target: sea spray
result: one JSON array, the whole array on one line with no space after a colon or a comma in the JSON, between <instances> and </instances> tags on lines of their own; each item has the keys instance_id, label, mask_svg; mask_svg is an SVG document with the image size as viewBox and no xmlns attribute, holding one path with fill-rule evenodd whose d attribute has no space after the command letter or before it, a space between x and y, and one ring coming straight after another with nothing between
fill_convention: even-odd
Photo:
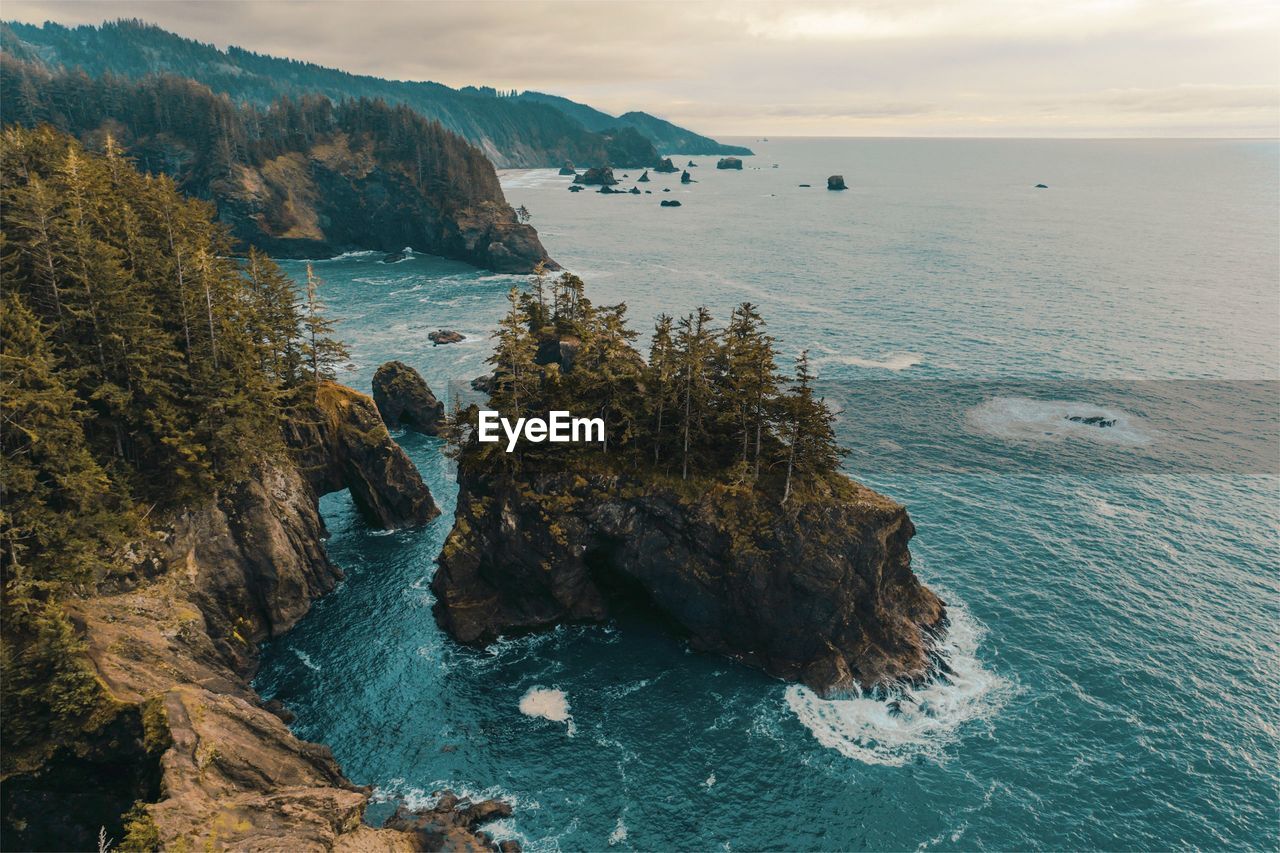
<instances>
[{"instance_id":1,"label":"sea spray","mask_svg":"<svg viewBox=\"0 0 1280 853\"><path fill-rule=\"evenodd\" d=\"M519 710L527 716L544 718L556 722L563 722L567 724L567 733L571 738L576 732L576 727L569 710L569 705L565 694L562 690L537 687L533 687L523 695L519 704Z\"/></svg>"},{"instance_id":2,"label":"sea spray","mask_svg":"<svg viewBox=\"0 0 1280 853\"><path fill-rule=\"evenodd\" d=\"M981 625L948 595L950 626L938 643L937 654L944 665L942 672L921 685L900 685L884 691L861 692L849 698L825 700L803 686L793 685L786 689L786 704L819 743L850 758L869 764L900 766L920 756L941 760L944 748L958 739L969 722L990 717L1003 705L1012 685L983 666L976 653L983 633Z\"/></svg>"}]
</instances>

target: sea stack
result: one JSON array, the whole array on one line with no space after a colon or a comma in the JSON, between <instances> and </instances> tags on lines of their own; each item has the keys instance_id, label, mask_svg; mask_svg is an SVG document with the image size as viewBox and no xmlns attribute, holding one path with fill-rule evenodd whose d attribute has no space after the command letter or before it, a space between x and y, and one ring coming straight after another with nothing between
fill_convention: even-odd
<instances>
[{"instance_id":1,"label":"sea stack","mask_svg":"<svg viewBox=\"0 0 1280 853\"><path fill-rule=\"evenodd\" d=\"M572 162L566 161L562 167L559 170L558 174L562 176L576 176L577 174L575 166Z\"/></svg>"},{"instance_id":2,"label":"sea stack","mask_svg":"<svg viewBox=\"0 0 1280 853\"><path fill-rule=\"evenodd\" d=\"M575 184L609 186L615 185L620 182L614 177L612 168L607 166L602 166L589 169L585 172L577 175L574 180Z\"/></svg>"},{"instance_id":3,"label":"sea stack","mask_svg":"<svg viewBox=\"0 0 1280 853\"><path fill-rule=\"evenodd\" d=\"M831 175L827 181L827 189L834 191L846 190L847 188L845 181L842 175Z\"/></svg>"},{"instance_id":4,"label":"sea stack","mask_svg":"<svg viewBox=\"0 0 1280 853\"><path fill-rule=\"evenodd\" d=\"M419 373L413 368L401 361L390 361L379 367L373 378L372 387L374 402L388 429L406 428L427 435L436 436L444 419L444 403L437 399Z\"/></svg>"},{"instance_id":5,"label":"sea stack","mask_svg":"<svg viewBox=\"0 0 1280 853\"><path fill-rule=\"evenodd\" d=\"M689 184L695 182L692 178L687 170L682 172L681 179L681 184Z\"/></svg>"},{"instance_id":6,"label":"sea stack","mask_svg":"<svg viewBox=\"0 0 1280 853\"><path fill-rule=\"evenodd\" d=\"M658 164L654 167L654 171L660 173L673 173L679 171L679 168L672 162L671 158L662 158Z\"/></svg>"},{"instance_id":7,"label":"sea stack","mask_svg":"<svg viewBox=\"0 0 1280 853\"><path fill-rule=\"evenodd\" d=\"M645 170L641 176L637 180L637 182L649 182L650 180L648 170Z\"/></svg>"},{"instance_id":8,"label":"sea stack","mask_svg":"<svg viewBox=\"0 0 1280 853\"><path fill-rule=\"evenodd\" d=\"M717 163L716 168L722 170L743 170L743 163L741 159L737 157L723 157Z\"/></svg>"}]
</instances>

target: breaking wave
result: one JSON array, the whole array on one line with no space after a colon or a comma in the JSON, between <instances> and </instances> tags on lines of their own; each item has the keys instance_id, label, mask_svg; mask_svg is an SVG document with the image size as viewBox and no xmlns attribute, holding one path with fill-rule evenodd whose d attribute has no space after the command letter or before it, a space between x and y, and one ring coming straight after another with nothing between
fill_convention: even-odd
<instances>
[{"instance_id":1,"label":"breaking wave","mask_svg":"<svg viewBox=\"0 0 1280 853\"><path fill-rule=\"evenodd\" d=\"M1125 412L1084 402L1061 400L1045 400L1022 397L995 397L968 410L969 424L981 432L1001 438L1044 441L1082 440L1111 444L1142 446L1152 442L1158 433L1145 425L1143 419Z\"/></svg>"},{"instance_id":2,"label":"breaking wave","mask_svg":"<svg viewBox=\"0 0 1280 853\"><path fill-rule=\"evenodd\" d=\"M924 356L918 353L910 352L891 352L878 359L871 359L848 355L832 355L824 356L814 360L814 364L818 366L826 364L839 364L856 367L874 369L879 369L900 372L924 364Z\"/></svg>"},{"instance_id":3,"label":"breaking wave","mask_svg":"<svg viewBox=\"0 0 1280 853\"><path fill-rule=\"evenodd\" d=\"M869 764L900 766L920 757L941 761L945 748L957 741L970 724L993 717L1012 692L1012 684L983 666L976 653L984 632L979 623L957 605L948 607L950 626L936 649L944 670L924 685L902 685L883 692L863 693L850 698L824 700L807 688L795 684L787 689L785 699L789 708L820 744L853 759Z\"/></svg>"}]
</instances>

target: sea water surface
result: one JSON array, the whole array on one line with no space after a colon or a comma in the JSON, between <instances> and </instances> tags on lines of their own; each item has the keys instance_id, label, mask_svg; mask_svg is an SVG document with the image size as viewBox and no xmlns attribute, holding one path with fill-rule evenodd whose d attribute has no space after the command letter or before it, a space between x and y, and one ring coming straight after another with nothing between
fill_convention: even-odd
<instances>
[{"instance_id":1,"label":"sea water surface","mask_svg":"<svg viewBox=\"0 0 1280 853\"><path fill-rule=\"evenodd\" d=\"M715 157L694 157L694 185L651 172L647 196L570 193L551 169L503 174L509 201L527 206L551 255L584 278L596 303L627 302L635 326L706 303L721 319L741 300L758 303L787 360L808 348L839 414L850 474L906 504L919 530L912 546L917 574L947 600L953 623L944 643L947 677L895 695L828 701L722 659L694 653L645 621L569 627L472 650L453 645L433 623L429 582L452 515L457 483L436 439L397 433L446 512L424 530L381 533L360 523L345 492L322 499L331 553L349 577L292 632L267 646L257 688L295 711L298 735L330 745L351 779L377 788L371 821L442 789L510 799L516 815L489 828L534 850L1102 849L1277 848L1280 723L1280 442L1275 433L1280 352L1280 151L1275 141L743 140L757 150L742 172L714 170ZM439 394L480 374L507 289L524 281L417 254L394 265L364 253L315 263L325 299L354 358L342 380L366 392L375 367L393 357L410 363ZM426 333L444 326L468 335L462 344L432 348ZM850 190L827 192L826 177L841 172ZM1068 420L1073 416L1115 420L1109 428Z\"/></svg>"}]
</instances>

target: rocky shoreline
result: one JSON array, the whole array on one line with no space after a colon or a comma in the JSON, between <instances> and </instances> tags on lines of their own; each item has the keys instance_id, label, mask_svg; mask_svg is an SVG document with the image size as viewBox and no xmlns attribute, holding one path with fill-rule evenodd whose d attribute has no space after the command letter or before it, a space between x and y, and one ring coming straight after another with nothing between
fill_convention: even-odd
<instances>
[{"instance_id":1,"label":"rocky shoreline","mask_svg":"<svg viewBox=\"0 0 1280 853\"><path fill-rule=\"evenodd\" d=\"M437 621L455 640L483 645L501 635L551 627L559 623L606 621L620 608L639 602L655 608L695 649L724 655L783 679L802 682L823 696L925 677L931 672L933 638L946 623L945 604L913 575L908 542L916 530L902 505L852 481L800 506L782 507L762 496L729 487L692 490L614 473L546 473L518 483L487 478L462 468L455 524L444 547L432 585Z\"/></svg>"},{"instance_id":2,"label":"rocky shoreline","mask_svg":"<svg viewBox=\"0 0 1280 853\"><path fill-rule=\"evenodd\" d=\"M418 525L440 513L416 469L390 437L369 397L330 382L320 386L315 420L293 424L287 437L296 459L263 464L240 486L156 524L149 538L133 547L128 576L103 594L73 600L68 609L103 695L101 718L76 743L63 746L48 759L5 779L6 839L19 847L77 849L92 845L99 827L119 823L106 817L128 812L120 849L355 850L498 850L477 825L510 810L504 803L461 803L446 793L431 811L400 815L381 830L362 822L372 791L348 781L327 747L297 739L283 721L291 716L277 703L265 703L250 686L261 642L285 633L307 613L313 600L333 590L343 574L325 555L318 496L347 487L371 525L389 528ZM56 824L15 826L11 817L45 815Z\"/></svg>"}]
</instances>

